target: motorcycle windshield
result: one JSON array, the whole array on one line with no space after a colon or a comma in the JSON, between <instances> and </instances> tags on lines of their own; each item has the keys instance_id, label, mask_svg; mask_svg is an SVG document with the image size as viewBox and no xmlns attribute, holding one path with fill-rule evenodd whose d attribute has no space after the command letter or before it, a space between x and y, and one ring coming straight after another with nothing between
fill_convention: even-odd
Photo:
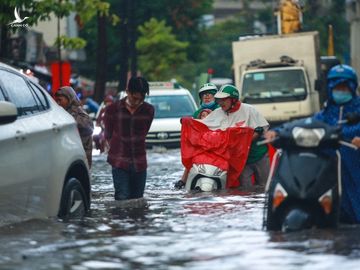
<instances>
[{"instance_id":1,"label":"motorcycle windshield","mask_svg":"<svg viewBox=\"0 0 360 270\"><path fill-rule=\"evenodd\" d=\"M238 187L240 183L238 179L245 165L250 147L254 131L255 130L251 128L235 127L231 127L225 130L210 130L206 125L191 118L182 118L181 143L181 150L182 162L185 167L190 170L193 164L210 164L228 172L227 184L227 188L232 187Z\"/></svg>"}]
</instances>

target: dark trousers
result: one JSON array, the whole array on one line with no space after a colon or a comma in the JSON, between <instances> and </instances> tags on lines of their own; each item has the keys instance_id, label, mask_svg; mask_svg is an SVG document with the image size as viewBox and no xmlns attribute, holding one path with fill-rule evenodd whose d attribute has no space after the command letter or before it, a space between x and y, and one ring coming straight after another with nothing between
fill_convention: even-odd
<instances>
[{"instance_id":1,"label":"dark trousers","mask_svg":"<svg viewBox=\"0 0 360 270\"><path fill-rule=\"evenodd\" d=\"M113 181L114 185L115 193L115 200L124 200L131 199L142 198L144 193L146 178L147 173L146 170L141 172L136 172L134 166L131 165L129 169L126 170L118 168L112 168Z\"/></svg>"}]
</instances>

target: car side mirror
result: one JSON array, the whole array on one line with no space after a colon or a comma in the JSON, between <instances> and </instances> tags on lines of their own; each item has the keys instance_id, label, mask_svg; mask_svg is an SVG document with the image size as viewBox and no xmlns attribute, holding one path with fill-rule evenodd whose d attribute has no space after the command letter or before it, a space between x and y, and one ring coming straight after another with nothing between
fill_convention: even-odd
<instances>
[{"instance_id":1,"label":"car side mirror","mask_svg":"<svg viewBox=\"0 0 360 270\"><path fill-rule=\"evenodd\" d=\"M5 101L0 101L0 125L8 124L13 122L17 119L17 115L18 115L16 106L12 103Z\"/></svg>"}]
</instances>

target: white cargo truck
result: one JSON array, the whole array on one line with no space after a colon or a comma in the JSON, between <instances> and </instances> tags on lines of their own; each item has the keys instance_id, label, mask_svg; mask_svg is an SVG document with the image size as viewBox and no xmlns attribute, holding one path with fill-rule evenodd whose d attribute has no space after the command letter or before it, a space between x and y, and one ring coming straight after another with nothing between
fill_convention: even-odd
<instances>
[{"instance_id":1,"label":"white cargo truck","mask_svg":"<svg viewBox=\"0 0 360 270\"><path fill-rule=\"evenodd\" d=\"M319 92L321 84L320 81L320 66L319 43L318 32L305 32L293 34L252 37L233 42L232 46L233 54L235 84L240 92L241 99L245 102L253 105L273 125L294 119L309 116L319 111Z\"/></svg>"}]
</instances>

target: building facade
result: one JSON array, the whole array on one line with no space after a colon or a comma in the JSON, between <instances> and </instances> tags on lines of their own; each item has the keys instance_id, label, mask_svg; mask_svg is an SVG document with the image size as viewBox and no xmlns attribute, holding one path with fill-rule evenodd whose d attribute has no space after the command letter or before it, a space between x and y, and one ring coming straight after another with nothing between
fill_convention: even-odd
<instances>
[{"instance_id":1,"label":"building facade","mask_svg":"<svg viewBox=\"0 0 360 270\"><path fill-rule=\"evenodd\" d=\"M347 17L350 23L350 46L351 50L350 53L351 61L351 65L356 69L358 74L360 75L360 0L348 0L346 1L347 7L346 5L347 11Z\"/></svg>"}]
</instances>

